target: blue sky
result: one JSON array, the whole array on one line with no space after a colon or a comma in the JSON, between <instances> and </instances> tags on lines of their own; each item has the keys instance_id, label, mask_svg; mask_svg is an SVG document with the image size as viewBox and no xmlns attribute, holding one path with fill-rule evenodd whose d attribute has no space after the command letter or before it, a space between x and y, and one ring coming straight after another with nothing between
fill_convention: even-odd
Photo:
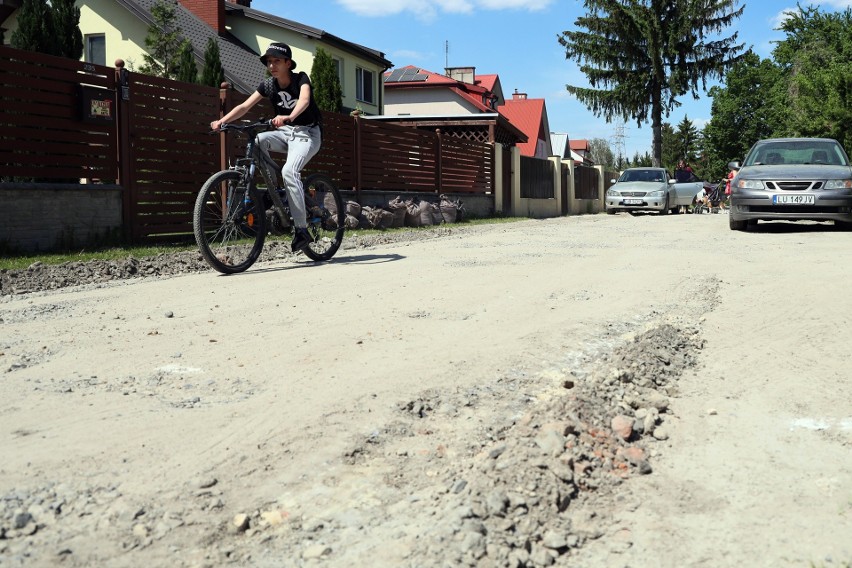
<instances>
[{"instance_id":1,"label":"blue sky","mask_svg":"<svg viewBox=\"0 0 852 568\"><path fill-rule=\"evenodd\" d=\"M605 138L613 142L622 139L627 157L651 151L651 125L606 123L602 117L596 117L566 92L565 85L586 85L586 79L573 62L567 60L556 38L563 31L573 29L575 20L585 12L582 0L307 0L283 3L278 0L252 0L253 8L318 28L349 41L383 52L395 67L412 65L440 73L447 67L474 66L478 74L498 74L507 99L516 90L534 98L545 98L551 131L568 133L571 139ZM796 8L796 0L741 0L738 5L746 4L743 15L724 35L739 32L739 41L751 46L762 58L771 56L772 41L784 38L783 34L773 29L778 26L784 11ZM666 120L675 126L686 116L700 128L709 120L711 100L707 95L696 101L688 94ZM852 6L852 0L828 0L801 4L818 6L826 13Z\"/></svg>"}]
</instances>

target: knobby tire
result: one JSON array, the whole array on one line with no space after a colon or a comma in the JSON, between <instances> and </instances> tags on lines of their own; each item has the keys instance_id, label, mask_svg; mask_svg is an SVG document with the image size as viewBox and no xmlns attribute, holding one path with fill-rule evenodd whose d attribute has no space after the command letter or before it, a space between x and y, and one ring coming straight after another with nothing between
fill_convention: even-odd
<instances>
[{"instance_id":1,"label":"knobby tire","mask_svg":"<svg viewBox=\"0 0 852 568\"><path fill-rule=\"evenodd\" d=\"M306 256L315 261L326 261L332 258L341 245L345 230L345 204L339 191L329 177L323 174L312 174L303 181L307 214L307 225L312 241L307 248L303 251Z\"/></svg>"},{"instance_id":2,"label":"knobby tire","mask_svg":"<svg viewBox=\"0 0 852 568\"><path fill-rule=\"evenodd\" d=\"M240 171L224 170L213 175L204 183L196 199L193 216L194 235L202 256L211 267L224 274L231 274L245 271L259 258L267 232L265 211L260 193L255 186L247 187L247 180Z\"/></svg>"}]
</instances>

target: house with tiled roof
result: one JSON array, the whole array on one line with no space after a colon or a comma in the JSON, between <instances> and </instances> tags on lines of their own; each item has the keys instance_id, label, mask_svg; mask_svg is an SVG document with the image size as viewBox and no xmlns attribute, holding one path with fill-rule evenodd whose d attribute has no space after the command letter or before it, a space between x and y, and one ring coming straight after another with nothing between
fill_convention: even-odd
<instances>
[{"instance_id":1,"label":"house with tiled roof","mask_svg":"<svg viewBox=\"0 0 852 568\"><path fill-rule=\"evenodd\" d=\"M526 93L521 93L516 90L511 98L497 110L527 135L527 141L518 145L521 155L535 158L546 159L553 155L550 134L550 129L547 115L545 99L529 98Z\"/></svg>"},{"instance_id":2,"label":"house with tiled roof","mask_svg":"<svg viewBox=\"0 0 852 568\"><path fill-rule=\"evenodd\" d=\"M589 141L585 139L572 139L570 142L570 146L572 153L579 157L579 161L589 164L595 164L591 153Z\"/></svg>"},{"instance_id":3,"label":"house with tiled roof","mask_svg":"<svg viewBox=\"0 0 852 568\"><path fill-rule=\"evenodd\" d=\"M477 75L473 67L446 68L444 75L410 65L384 73L385 102L383 119L392 122L412 124L423 129L439 129L453 136L508 145L527 140L524 134L497 111L498 107L504 103L502 87L498 75Z\"/></svg>"},{"instance_id":4,"label":"house with tiled roof","mask_svg":"<svg viewBox=\"0 0 852 568\"><path fill-rule=\"evenodd\" d=\"M571 141L567 133L559 133L551 132L551 140L553 155L558 156L564 160L574 160L577 164L594 165L593 161L588 154L584 156L571 148ZM588 141L582 140L578 145L588 149Z\"/></svg>"},{"instance_id":5,"label":"house with tiled roof","mask_svg":"<svg viewBox=\"0 0 852 568\"><path fill-rule=\"evenodd\" d=\"M382 114L383 92L382 73L393 65L382 52L347 41L326 31L251 8L251 0L180 0L176 5L176 22L184 38L191 42L199 71L204 67L204 53L210 38L217 42L226 79L238 91L246 94L254 91L267 74L258 58L270 42L284 42L290 45L299 69L310 74L316 49L321 47L330 54L337 67L343 90L343 105L348 110L358 107L368 114ZM127 69L134 71L144 64L145 39L154 21L151 12L156 0L77 0L81 12L80 27L84 41L84 61L111 66L118 59L123 60ZM0 26L7 44L17 25L16 14L22 0L0 0Z\"/></svg>"}]
</instances>

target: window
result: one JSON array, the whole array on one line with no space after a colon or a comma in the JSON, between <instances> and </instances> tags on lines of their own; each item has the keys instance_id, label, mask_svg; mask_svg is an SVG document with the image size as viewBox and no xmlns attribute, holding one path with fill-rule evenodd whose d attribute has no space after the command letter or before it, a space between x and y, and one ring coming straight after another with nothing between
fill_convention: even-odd
<instances>
[{"instance_id":1,"label":"window","mask_svg":"<svg viewBox=\"0 0 852 568\"><path fill-rule=\"evenodd\" d=\"M338 58L334 57L332 59L335 70L337 75L340 82L341 88L344 84L343 68L344 68L342 60Z\"/></svg>"},{"instance_id":2,"label":"window","mask_svg":"<svg viewBox=\"0 0 852 568\"><path fill-rule=\"evenodd\" d=\"M375 102L374 97L374 72L360 68L356 68L356 98L357 100L372 104Z\"/></svg>"},{"instance_id":3,"label":"window","mask_svg":"<svg viewBox=\"0 0 852 568\"><path fill-rule=\"evenodd\" d=\"M106 65L106 60L105 37L102 33L98 35L87 35L85 38L85 61L91 63L99 65Z\"/></svg>"}]
</instances>

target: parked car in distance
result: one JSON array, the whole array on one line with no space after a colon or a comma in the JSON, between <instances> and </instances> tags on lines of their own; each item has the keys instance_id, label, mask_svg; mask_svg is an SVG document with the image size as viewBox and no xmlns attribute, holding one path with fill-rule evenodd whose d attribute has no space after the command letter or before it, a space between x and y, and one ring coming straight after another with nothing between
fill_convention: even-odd
<instances>
[{"instance_id":1,"label":"parked car in distance","mask_svg":"<svg viewBox=\"0 0 852 568\"><path fill-rule=\"evenodd\" d=\"M731 185L731 202L729 214L730 229L742 231L762 220L813 221L833 221L837 224L852 224L852 168L845 150L836 140L824 138L779 138L760 140L754 144L742 162L729 162L729 168L738 171Z\"/></svg>"},{"instance_id":2,"label":"parked car in distance","mask_svg":"<svg viewBox=\"0 0 852 568\"><path fill-rule=\"evenodd\" d=\"M611 180L612 185L605 193L605 209L608 214L613 214L619 211L654 211L664 215L670 212L678 213L681 206L689 206L703 184L698 178L682 183L676 183L675 179L663 168L645 167L627 168L617 180Z\"/></svg>"}]
</instances>

